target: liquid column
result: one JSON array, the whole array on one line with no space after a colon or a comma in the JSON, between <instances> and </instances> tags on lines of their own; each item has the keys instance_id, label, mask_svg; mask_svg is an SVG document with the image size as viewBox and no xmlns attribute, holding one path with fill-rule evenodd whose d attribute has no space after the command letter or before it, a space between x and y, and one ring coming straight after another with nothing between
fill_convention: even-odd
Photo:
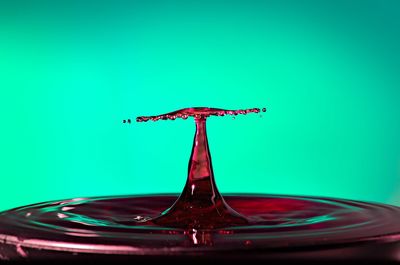
<instances>
[{"instance_id":1,"label":"liquid column","mask_svg":"<svg viewBox=\"0 0 400 265\"><path fill-rule=\"evenodd\" d=\"M248 223L247 219L229 207L219 192L215 183L206 131L206 115L195 115L196 130L191 155L189 162L187 181L183 191L178 199L171 208L167 210L160 216L151 221L155 224L168 227L173 227L189 229L210 229L229 226L244 225Z\"/></svg>"}]
</instances>

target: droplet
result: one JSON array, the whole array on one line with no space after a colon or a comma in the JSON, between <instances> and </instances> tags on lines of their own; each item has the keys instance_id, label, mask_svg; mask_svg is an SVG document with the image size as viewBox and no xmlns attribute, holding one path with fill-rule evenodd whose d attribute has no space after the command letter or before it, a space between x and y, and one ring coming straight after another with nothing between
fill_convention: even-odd
<instances>
[{"instance_id":1,"label":"droplet","mask_svg":"<svg viewBox=\"0 0 400 265\"><path fill-rule=\"evenodd\" d=\"M262 112L266 112L266 108L264 108L266 107L262 108Z\"/></svg>"},{"instance_id":2,"label":"droplet","mask_svg":"<svg viewBox=\"0 0 400 265\"><path fill-rule=\"evenodd\" d=\"M244 243L244 245L248 246L252 245L252 241L250 240L246 240Z\"/></svg>"},{"instance_id":3,"label":"droplet","mask_svg":"<svg viewBox=\"0 0 400 265\"><path fill-rule=\"evenodd\" d=\"M146 217L138 215L139 216L137 216L132 219L136 222L140 222L139 223L145 222L151 219L150 217Z\"/></svg>"}]
</instances>

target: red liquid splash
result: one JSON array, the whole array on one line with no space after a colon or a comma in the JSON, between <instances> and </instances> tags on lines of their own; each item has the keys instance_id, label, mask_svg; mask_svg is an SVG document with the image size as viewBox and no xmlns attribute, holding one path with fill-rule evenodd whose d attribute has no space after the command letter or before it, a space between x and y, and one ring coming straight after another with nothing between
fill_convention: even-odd
<instances>
[{"instance_id":1,"label":"red liquid splash","mask_svg":"<svg viewBox=\"0 0 400 265\"><path fill-rule=\"evenodd\" d=\"M136 118L136 122L158 121L159 120L174 120L177 118L187 119L188 117L201 118L205 119L210 116L241 115L239 114L259 113L260 109L258 108L231 110L203 107L196 107L192 108L186 108L176 111L160 115L152 116L140 116ZM265 112L267 108L263 108L262 111Z\"/></svg>"},{"instance_id":2,"label":"red liquid splash","mask_svg":"<svg viewBox=\"0 0 400 265\"><path fill-rule=\"evenodd\" d=\"M215 183L210 152L209 149L206 130L206 118L213 115L219 116L255 113L261 112L258 108L239 110L227 110L201 107L203 108L188 108L166 114L155 116L143 116L136 119L138 122L164 120L168 119L173 120L180 118L194 117L196 129L189 165L188 175L186 184L181 195L172 207L151 222L164 227L177 227L189 229L210 229L222 227L249 224L246 218L235 211L227 204L219 192Z\"/></svg>"},{"instance_id":3,"label":"red liquid splash","mask_svg":"<svg viewBox=\"0 0 400 265\"><path fill-rule=\"evenodd\" d=\"M388 261L400 261L400 224L400 209L394 206L330 198L271 195L259 195L241 194L222 197L215 184L206 132L206 118L212 115L219 116L258 113L260 109L228 110L205 108L189 108L158 116L138 117L137 121L161 120L194 117L196 124L196 131L189 165L187 182L181 195L159 195L80 198L42 203L21 207L0 213L0 260L82 259L137 262L163 261L208 262L218 260L233 262L309 261L314 262L377 261L381 264ZM131 123L129 118L123 123Z\"/></svg>"}]
</instances>

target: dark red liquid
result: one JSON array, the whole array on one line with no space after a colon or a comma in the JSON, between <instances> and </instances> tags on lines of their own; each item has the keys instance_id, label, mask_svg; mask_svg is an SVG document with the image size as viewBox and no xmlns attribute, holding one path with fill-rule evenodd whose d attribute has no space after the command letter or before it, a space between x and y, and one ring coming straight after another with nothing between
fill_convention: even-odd
<instances>
[{"instance_id":1,"label":"dark red liquid","mask_svg":"<svg viewBox=\"0 0 400 265\"><path fill-rule=\"evenodd\" d=\"M200 108L191 108L183 109L169 113L156 116L143 116L136 119L138 122L164 120L168 119L173 120L180 118L194 117L196 125L196 132L193 142L192 153L190 157L188 173L186 184L181 195L171 208L166 211L160 216L148 221L154 224L165 227L174 227L188 229L210 229L231 226L249 225L249 220L244 216L239 214L229 206L219 192L215 183L210 151L208 145L206 126L206 121L209 116L216 116L233 115L253 113L259 113L260 109L256 108L239 110L228 110L202 107Z\"/></svg>"},{"instance_id":2,"label":"dark red liquid","mask_svg":"<svg viewBox=\"0 0 400 265\"><path fill-rule=\"evenodd\" d=\"M174 205L157 218L151 219L148 222L164 227L171 227L189 229L210 229L231 226L247 225L250 221L238 213L229 206L219 192L215 183L210 152L209 149L206 130L206 119L210 116L216 116L233 115L253 113L259 113L260 109L256 108L237 110L227 110L212 108L199 107L197 108L188 108L165 114L156 116L144 116L136 118L137 122L164 120L168 119L173 120L180 118L194 117L196 129L188 170L187 182L180 196Z\"/></svg>"},{"instance_id":3,"label":"dark red liquid","mask_svg":"<svg viewBox=\"0 0 400 265\"><path fill-rule=\"evenodd\" d=\"M188 171L187 182L181 195L148 195L83 198L34 204L0 213L0 259L78 259L92 258L145 262L160 258L165 262L173 260L190 262L215 260L256 262L287 261L346 261L375 260L380 262L400 260L400 209L395 206L329 198L241 194L221 196L215 184L206 132L206 118L212 115L223 116L261 112L257 109L233 111L207 108L190 108L159 116L139 117L137 121L159 120L194 117L197 126Z\"/></svg>"},{"instance_id":4,"label":"dark red liquid","mask_svg":"<svg viewBox=\"0 0 400 265\"><path fill-rule=\"evenodd\" d=\"M231 261L273 261L277 260L336 261L346 261L378 259L380 262L398 260L400 230L398 222L400 215L399 208L393 206L352 201L307 197L241 194L225 196L226 202L249 221L246 225L228 225L222 228L212 229L198 229L170 228L146 221L139 222L148 218L156 218L177 199L177 195L161 195L81 198L43 203L18 208L0 214L0 252L2 259L74 259L81 258L138 261L148 261L157 257L166 262L170 259L192 261L221 259Z\"/></svg>"}]
</instances>

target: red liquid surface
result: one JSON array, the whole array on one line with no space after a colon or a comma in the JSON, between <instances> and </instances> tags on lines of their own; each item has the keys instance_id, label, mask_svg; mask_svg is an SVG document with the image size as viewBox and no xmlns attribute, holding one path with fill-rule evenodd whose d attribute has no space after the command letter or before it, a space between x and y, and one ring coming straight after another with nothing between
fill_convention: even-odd
<instances>
[{"instance_id":1,"label":"red liquid surface","mask_svg":"<svg viewBox=\"0 0 400 265\"><path fill-rule=\"evenodd\" d=\"M145 220L157 217L177 199L177 195L159 195L83 198L43 203L18 208L0 214L0 252L2 259L49 259L88 258L111 259L120 258L130 261L151 259L157 257L187 260L210 259L258 261L287 260L291 261L300 259L313 261L328 260L370 260L389 261L398 260L400 229L398 222L400 215L399 208L393 206L327 198L243 194L223 196L227 203L249 221L246 225L228 225L224 227L211 229L190 229L165 227Z\"/></svg>"},{"instance_id":2,"label":"red liquid surface","mask_svg":"<svg viewBox=\"0 0 400 265\"><path fill-rule=\"evenodd\" d=\"M194 261L201 259L238 261L307 260L311 261L324 260L366 260L375 259L381 262L399 260L400 216L400 209L394 206L328 198L242 194L222 196L216 187L206 132L206 119L211 115L219 116L258 113L261 109L235 110L227 110L207 108L189 108L157 116L138 117L137 121L161 120L194 117L196 128L185 187L180 195L153 195L87 198L80 198L35 204L0 213L0 259L86 258L121 258L131 261L148 261L155 257L170 259ZM124 123L131 123L129 118Z\"/></svg>"}]
</instances>

